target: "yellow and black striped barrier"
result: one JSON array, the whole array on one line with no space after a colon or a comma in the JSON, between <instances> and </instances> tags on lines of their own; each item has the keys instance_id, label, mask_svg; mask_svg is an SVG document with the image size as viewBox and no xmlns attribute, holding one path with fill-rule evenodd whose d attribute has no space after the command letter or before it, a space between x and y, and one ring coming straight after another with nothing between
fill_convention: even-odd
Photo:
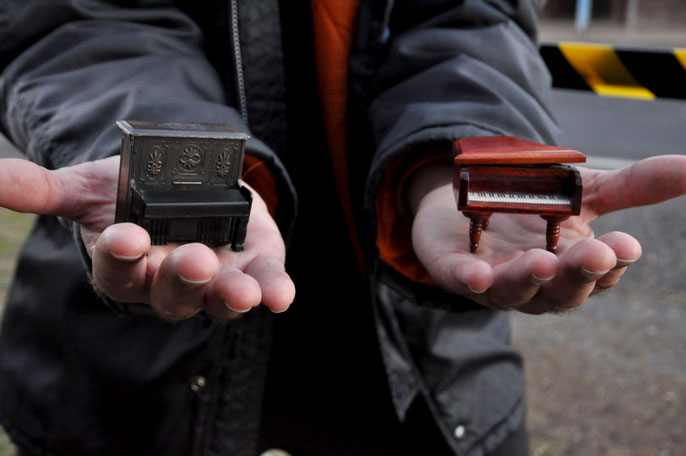
<instances>
[{"instance_id":1,"label":"yellow and black striped barrier","mask_svg":"<svg viewBox=\"0 0 686 456\"><path fill-rule=\"evenodd\" d=\"M686 99L686 49L675 48L663 50L622 48L608 45L567 42L561 42L554 44L543 44L540 49L541 55L553 75L553 87L591 91L601 95L644 99L667 98Z\"/></svg>"}]
</instances>

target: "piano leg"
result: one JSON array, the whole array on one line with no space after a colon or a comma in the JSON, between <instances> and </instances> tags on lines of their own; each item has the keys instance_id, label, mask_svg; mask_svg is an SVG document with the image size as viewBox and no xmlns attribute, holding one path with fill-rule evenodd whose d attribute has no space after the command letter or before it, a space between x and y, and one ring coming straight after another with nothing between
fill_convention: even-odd
<instances>
[{"instance_id":1,"label":"piano leg","mask_svg":"<svg viewBox=\"0 0 686 456\"><path fill-rule=\"evenodd\" d=\"M231 245L231 249L236 252L240 252L244 250L244 244L247 232L248 215L244 216L234 216L234 230L232 234Z\"/></svg>"},{"instance_id":2,"label":"piano leg","mask_svg":"<svg viewBox=\"0 0 686 456\"><path fill-rule=\"evenodd\" d=\"M493 214L471 213L467 213L463 214L470 218L470 252L475 254L478 248L482 232L484 230L487 228L490 217Z\"/></svg>"},{"instance_id":3,"label":"piano leg","mask_svg":"<svg viewBox=\"0 0 686 456\"><path fill-rule=\"evenodd\" d=\"M541 217L547 221L546 236L546 249L551 252L556 253L557 249L557 244L559 239L560 231L560 225L562 221L566 220L569 216L546 216L542 215Z\"/></svg>"}]
</instances>

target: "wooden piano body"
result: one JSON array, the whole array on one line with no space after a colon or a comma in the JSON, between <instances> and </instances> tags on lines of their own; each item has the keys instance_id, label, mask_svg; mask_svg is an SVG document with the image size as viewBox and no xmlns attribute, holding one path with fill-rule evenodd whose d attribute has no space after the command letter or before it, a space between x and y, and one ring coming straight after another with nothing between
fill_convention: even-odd
<instances>
[{"instance_id":1,"label":"wooden piano body","mask_svg":"<svg viewBox=\"0 0 686 456\"><path fill-rule=\"evenodd\" d=\"M514 137L484 137L463 139L454 142L455 162L455 176L453 186L459 210L470 219L470 251L477 252L483 229L487 229L490 216L496 212L538 214L547 220L546 247L549 251L556 252L561 222L571 216L579 214L581 208L582 182L579 173L575 168L559 164L585 162L585 156L574 150L545 145Z\"/></svg>"}]
</instances>

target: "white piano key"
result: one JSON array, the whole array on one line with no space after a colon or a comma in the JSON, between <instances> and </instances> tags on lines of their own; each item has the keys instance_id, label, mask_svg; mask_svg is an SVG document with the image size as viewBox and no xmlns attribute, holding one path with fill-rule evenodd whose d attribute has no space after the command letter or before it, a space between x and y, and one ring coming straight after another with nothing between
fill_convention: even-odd
<instances>
[{"instance_id":1,"label":"white piano key","mask_svg":"<svg viewBox=\"0 0 686 456\"><path fill-rule=\"evenodd\" d=\"M478 192L468 192L468 200L476 202L507 203L532 204L558 205L571 206L572 202L571 198L561 195L545 195L535 194L513 193Z\"/></svg>"}]
</instances>

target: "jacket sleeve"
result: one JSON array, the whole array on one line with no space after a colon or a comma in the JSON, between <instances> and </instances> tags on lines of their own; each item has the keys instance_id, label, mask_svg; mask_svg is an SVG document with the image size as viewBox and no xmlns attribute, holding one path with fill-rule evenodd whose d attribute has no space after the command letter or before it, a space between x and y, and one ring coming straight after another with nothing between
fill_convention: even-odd
<instances>
[{"instance_id":1,"label":"jacket sleeve","mask_svg":"<svg viewBox=\"0 0 686 456\"><path fill-rule=\"evenodd\" d=\"M120 1L70 0L0 0L0 126L4 134L33 161L48 168L57 168L117 154L121 143L121 134L114 122L121 119L185 122L229 123L249 133L236 110L226 104L227 97L218 75L202 51L202 32L189 17L163 0ZM292 218L294 192L283 167L273 152L263 142L253 138L246 145L247 154L265 162L280 189L287 189L280 195L279 207L291 212L280 219L285 220ZM289 221L284 221L281 228L289 226Z\"/></svg>"},{"instance_id":2,"label":"jacket sleeve","mask_svg":"<svg viewBox=\"0 0 686 456\"><path fill-rule=\"evenodd\" d=\"M557 127L546 106L551 80L536 47L535 7L528 1L487 1L465 0L461 2L435 0L427 2L401 1L396 3L390 15L385 33L387 41L385 53L375 74L368 117L376 153L372 161L365 192L365 208L374 215L378 249L383 260L414 281L431 282L411 250L408 220L402 219L401 198L403 177L411 167L422 161L437 159L449 164L452 141L460 138L497 135L518 136L541 142L553 142Z\"/></svg>"}]
</instances>

